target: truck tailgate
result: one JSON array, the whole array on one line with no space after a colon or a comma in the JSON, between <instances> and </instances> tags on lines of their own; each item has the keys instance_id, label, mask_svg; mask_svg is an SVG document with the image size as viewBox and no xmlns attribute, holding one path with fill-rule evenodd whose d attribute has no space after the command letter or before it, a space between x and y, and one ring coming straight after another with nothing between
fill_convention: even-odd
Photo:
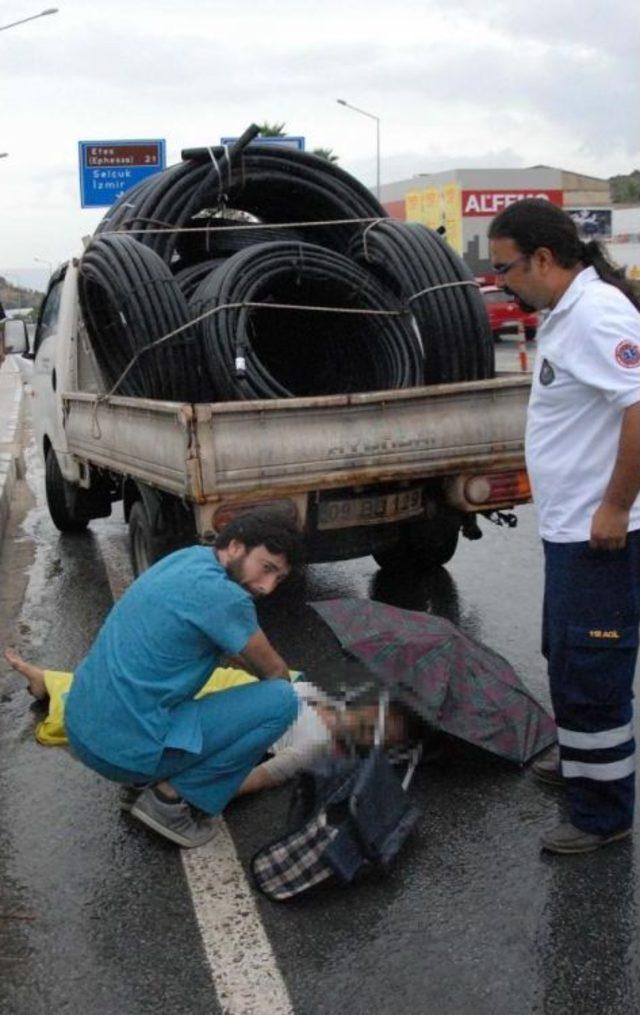
<instances>
[{"instance_id":1,"label":"truck tailgate","mask_svg":"<svg viewBox=\"0 0 640 1015\"><path fill-rule=\"evenodd\" d=\"M68 447L74 454L99 466L125 474L200 503L232 494L281 493L454 474L460 471L522 467L525 414L531 378L510 374L487 380L363 394L190 405L116 396L101 401L96 395L70 393L63 396Z\"/></svg>"}]
</instances>

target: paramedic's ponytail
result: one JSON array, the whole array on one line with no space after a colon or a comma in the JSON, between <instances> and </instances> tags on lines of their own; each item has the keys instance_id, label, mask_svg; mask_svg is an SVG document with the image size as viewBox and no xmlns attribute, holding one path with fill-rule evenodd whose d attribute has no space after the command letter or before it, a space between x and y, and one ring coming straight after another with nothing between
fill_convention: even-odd
<instances>
[{"instance_id":1,"label":"paramedic's ponytail","mask_svg":"<svg viewBox=\"0 0 640 1015\"><path fill-rule=\"evenodd\" d=\"M631 282L625 278L624 269L617 269L609 259L601 244L594 240L580 244L580 259L585 266L593 266L601 279L605 282L619 289L639 311L640 309L640 297Z\"/></svg>"}]
</instances>

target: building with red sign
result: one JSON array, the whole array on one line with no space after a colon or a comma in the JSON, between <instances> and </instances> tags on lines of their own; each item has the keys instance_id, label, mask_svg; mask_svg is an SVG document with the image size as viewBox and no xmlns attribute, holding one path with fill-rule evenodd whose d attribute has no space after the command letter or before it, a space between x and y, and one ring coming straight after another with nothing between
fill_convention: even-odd
<instances>
[{"instance_id":1,"label":"building with red sign","mask_svg":"<svg viewBox=\"0 0 640 1015\"><path fill-rule=\"evenodd\" d=\"M447 240L462 256L474 273L479 276L487 275L490 269L487 229L491 218L505 207L525 197L542 197L579 216L611 209L609 181L544 166L523 169L459 169L433 174L419 174L409 179L385 185L381 188L381 200L388 213L398 219L420 222L432 228L444 229Z\"/></svg>"}]
</instances>

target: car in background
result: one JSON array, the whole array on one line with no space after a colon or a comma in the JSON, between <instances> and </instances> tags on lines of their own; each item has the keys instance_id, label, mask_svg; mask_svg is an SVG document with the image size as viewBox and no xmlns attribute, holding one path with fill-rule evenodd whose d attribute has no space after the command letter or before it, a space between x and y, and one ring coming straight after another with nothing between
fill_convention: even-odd
<instances>
[{"instance_id":1,"label":"car in background","mask_svg":"<svg viewBox=\"0 0 640 1015\"><path fill-rule=\"evenodd\" d=\"M523 327L526 340L534 340L539 322L539 318L537 312L527 312L523 310L515 299L499 287L491 285L483 285L480 289L489 319L491 329L495 340L499 340L503 334L518 334L520 326Z\"/></svg>"}]
</instances>

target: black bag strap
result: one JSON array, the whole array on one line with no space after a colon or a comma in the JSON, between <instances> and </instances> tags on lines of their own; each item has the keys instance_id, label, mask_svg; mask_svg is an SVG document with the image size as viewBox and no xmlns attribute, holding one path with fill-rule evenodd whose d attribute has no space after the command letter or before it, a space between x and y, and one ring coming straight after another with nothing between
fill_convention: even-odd
<instances>
[{"instance_id":1,"label":"black bag strap","mask_svg":"<svg viewBox=\"0 0 640 1015\"><path fill-rule=\"evenodd\" d=\"M355 831L365 854L371 861L386 864L393 858L418 819L420 811L410 803L397 774L383 751L379 748L374 748L361 766L349 800L349 813Z\"/></svg>"}]
</instances>

